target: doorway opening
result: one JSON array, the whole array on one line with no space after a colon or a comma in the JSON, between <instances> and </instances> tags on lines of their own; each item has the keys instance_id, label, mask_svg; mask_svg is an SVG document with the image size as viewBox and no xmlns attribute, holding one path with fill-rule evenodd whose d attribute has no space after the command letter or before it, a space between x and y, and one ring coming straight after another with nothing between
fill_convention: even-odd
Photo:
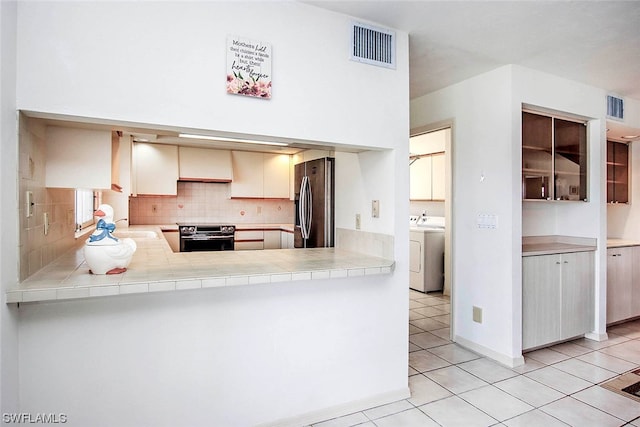
<instances>
[{"instance_id":1,"label":"doorway opening","mask_svg":"<svg viewBox=\"0 0 640 427\"><path fill-rule=\"evenodd\" d=\"M453 309L454 288L453 290L452 245L453 225L452 218L452 123L441 123L412 130L410 140L410 276L410 302L409 323L410 335L429 333L420 336L410 337L410 343L424 349L423 344L436 344L437 340L432 339L432 335L452 342L455 335Z\"/></svg>"}]
</instances>

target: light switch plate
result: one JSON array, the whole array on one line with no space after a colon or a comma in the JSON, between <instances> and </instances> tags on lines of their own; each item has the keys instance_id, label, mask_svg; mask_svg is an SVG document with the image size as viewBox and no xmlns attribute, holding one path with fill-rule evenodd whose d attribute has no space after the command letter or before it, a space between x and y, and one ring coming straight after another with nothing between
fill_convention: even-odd
<instances>
[{"instance_id":1,"label":"light switch plate","mask_svg":"<svg viewBox=\"0 0 640 427\"><path fill-rule=\"evenodd\" d=\"M477 217L477 227L481 229L498 229L498 219L497 215L493 214L480 213Z\"/></svg>"},{"instance_id":2,"label":"light switch plate","mask_svg":"<svg viewBox=\"0 0 640 427\"><path fill-rule=\"evenodd\" d=\"M372 200L372 217L375 218L379 218L380 213L379 210L379 200Z\"/></svg>"},{"instance_id":3,"label":"light switch plate","mask_svg":"<svg viewBox=\"0 0 640 427\"><path fill-rule=\"evenodd\" d=\"M360 214L356 214L355 219L355 226L356 230L360 230L361 226L361 216Z\"/></svg>"}]
</instances>

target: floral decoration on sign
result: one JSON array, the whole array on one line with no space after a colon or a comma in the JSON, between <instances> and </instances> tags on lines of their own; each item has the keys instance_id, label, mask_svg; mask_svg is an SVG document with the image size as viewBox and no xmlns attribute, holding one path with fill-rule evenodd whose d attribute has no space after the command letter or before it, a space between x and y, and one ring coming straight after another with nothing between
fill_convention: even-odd
<instances>
[{"instance_id":1,"label":"floral decoration on sign","mask_svg":"<svg viewBox=\"0 0 640 427\"><path fill-rule=\"evenodd\" d=\"M271 99L271 48L270 44L237 37L229 37L227 40L227 93L243 95L267 99Z\"/></svg>"}]
</instances>

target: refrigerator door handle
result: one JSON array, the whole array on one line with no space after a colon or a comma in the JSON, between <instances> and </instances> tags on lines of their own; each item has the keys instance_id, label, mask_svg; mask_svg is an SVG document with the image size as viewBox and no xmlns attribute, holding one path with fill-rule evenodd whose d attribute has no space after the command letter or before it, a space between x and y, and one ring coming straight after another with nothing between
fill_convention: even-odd
<instances>
[{"instance_id":1,"label":"refrigerator door handle","mask_svg":"<svg viewBox=\"0 0 640 427\"><path fill-rule=\"evenodd\" d=\"M306 197L306 211L307 217L305 220L305 225L306 229L305 231L306 237L304 238L309 239L312 225L313 213L313 195L308 176L305 176L306 180L305 199Z\"/></svg>"},{"instance_id":2,"label":"refrigerator door handle","mask_svg":"<svg viewBox=\"0 0 640 427\"><path fill-rule=\"evenodd\" d=\"M305 239L305 184L305 180L306 176L303 176L300 186L300 193L298 207L298 213L299 219L302 238Z\"/></svg>"},{"instance_id":3,"label":"refrigerator door handle","mask_svg":"<svg viewBox=\"0 0 640 427\"><path fill-rule=\"evenodd\" d=\"M309 179L308 176L303 176L300 189L300 197L299 210L301 233L303 239L308 239L310 235L312 212L312 199Z\"/></svg>"}]
</instances>

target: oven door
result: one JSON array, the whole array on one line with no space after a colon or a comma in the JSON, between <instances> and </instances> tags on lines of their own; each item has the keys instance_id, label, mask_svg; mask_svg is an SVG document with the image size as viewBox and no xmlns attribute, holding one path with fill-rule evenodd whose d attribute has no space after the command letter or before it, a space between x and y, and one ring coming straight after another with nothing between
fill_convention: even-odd
<instances>
[{"instance_id":1,"label":"oven door","mask_svg":"<svg viewBox=\"0 0 640 427\"><path fill-rule=\"evenodd\" d=\"M181 236L180 241L180 252L206 251L217 251L234 250L234 236L208 236L200 237L196 235L194 236Z\"/></svg>"}]
</instances>

